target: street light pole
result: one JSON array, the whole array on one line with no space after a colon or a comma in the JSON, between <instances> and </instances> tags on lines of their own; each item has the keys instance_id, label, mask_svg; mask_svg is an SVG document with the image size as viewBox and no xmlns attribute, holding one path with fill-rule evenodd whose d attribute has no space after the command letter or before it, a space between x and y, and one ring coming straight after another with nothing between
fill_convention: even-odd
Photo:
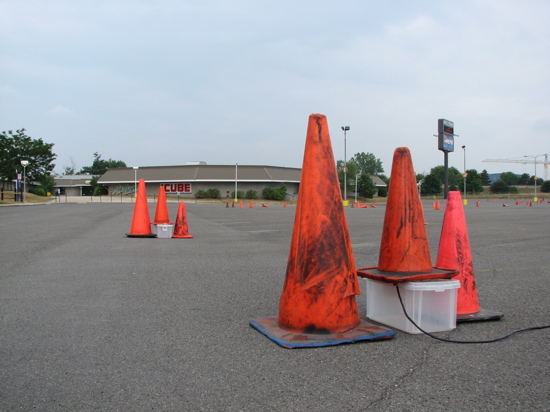
<instances>
[{"instance_id":1,"label":"street light pole","mask_svg":"<svg viewBox=\"0 0 550 412\"><path fill-rule=\"evenodd\" d=\"M134 171L134 175L135 179L134 178L135 184L134 193L134 197L137 198L137 169L138 171L139 167L133 167Z\"/></svg>"},{"instance_id":2,"label":"street light pole","mask_svg":"<svg viewBox=\"0 0 550 412\"><path fill-rule=\"evenodd\" d=\"M538 200L537 195L537 178L537 158L545 155L544 154L533 156L531 156L524 155L525 158L526 157L533 158L534 160L535 167L534 184L534 200L535 204Z\"/></svg>"},{"instance_id":3,"label":"street light pole","mask_svg":"<svg viewBox=\"0 0 550 412\"><path fill-rule=\"evenodd\" d=\"M358 192L357 188L358 182L358 176L362 175L360 173L355 175L355 204L357 204L357 196Z\"/></svg>"},{"instance_id":4,"label":"street light pole","mask_svg":"<svg viewBox=\"0 0 550 412\"><path fill-rule=\"evenodd\" d=\"M341 127L344 132L344 206L347 206L348 202L347 201L347 163L346 142L346 132L351 129L350 128L349 126L343 126Z\"/></svg>"},{"instance_id":5,"label":"street light pole","mask_svg":"<svg viewBox=\"0 0 550 412\"><path fill-rule=\"evenodd\" d=\"M466 180L467 176L466 167L466 146L464 145L463 144L462 148L464 151L464 166L463 170L464 188L464 197L463 204L466 205L468 204L467 199Z\"/></svg>"},{"instance_id":6,"label":"street light pole","mask_svg":"<svg viewBox=\"0 0 550 412\"><path fill-rule=\"evenodd\" d=\"M238 172L238 163L236 163L235 170L235 185L234 202L236 203L238 201L237 190Z\"/></svg>"},{"instance_id":7,"label":"street light pole","mask_svg":"<svg viewBox=\"0 0 550 412\"><path fill-rule=\"evenodd\" d=\"M21 163L24 169L23 178L24 181L23 192L21 200L23 203L24 199L24 194L26 191L26 167L29 163L29 161L27 160L22 160Z\"/></svg>"}]
</instances>

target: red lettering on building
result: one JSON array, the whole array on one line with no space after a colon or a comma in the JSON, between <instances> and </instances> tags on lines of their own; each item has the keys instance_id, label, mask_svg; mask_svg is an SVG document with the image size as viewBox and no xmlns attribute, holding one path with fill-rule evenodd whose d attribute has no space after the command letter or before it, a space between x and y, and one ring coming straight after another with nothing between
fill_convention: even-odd
<instances>
[{"instance_id":1,"label":"red lettering on building","mask_svg":"<svg viewBox=\"0 0 550 412\"><path fill-rule=\"evenodd\" d=\"M164 186L166 194L167 193L191 193L191 183L167 183L161 185Z\"/></svg>"}]
</instances>

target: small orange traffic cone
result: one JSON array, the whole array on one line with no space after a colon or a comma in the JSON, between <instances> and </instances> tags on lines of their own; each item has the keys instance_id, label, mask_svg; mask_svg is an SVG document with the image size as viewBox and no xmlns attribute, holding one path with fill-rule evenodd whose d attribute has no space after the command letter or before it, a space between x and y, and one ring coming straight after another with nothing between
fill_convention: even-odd
<instances>
[{"instance_id":1,"label":"small orange traffic cone","mask_svg":"<svg viewBox=\"0 0 550 412\"><path fill-rule=\"evenodd\" d=\"M230 207L234 208L235 206L235 202L232 202L232 206Z\"/></svg>"},{"instance_id":2,"label":"small orange traffic cone","mask_svg":"<svg viewBox=\"0 0 550 412\"><path fill-rule=\"evenodd\" d=\"M443 268L436 268L432 266L421 201L418 195L416 180L409 148L401 147L395 150L393 159L391 175L391 189L388 195L379 256L378 267L364 268L359 270L357 275L384 282L391 283L410 282L454 277L458 270Z\"/></svg>"},{"instance_id":3,"label":"small orange traffic cone","mask_svg":"<svg viewBox=\"0 0 550 412\"><path fill-rule=\"evenodd\" d=\"M354 202L351 203L351 208L354 208Z\"/></svg>"},{"instance_id":4,"label":"small orange traffic cone","mask_svg":"<svg viewBox=\"0 0 550 412\"><path fill-rule=\"evenodd\" d=\"M165 190L164 186L160 186L158 196L154 220L153 224L172 224L169 218L168 209Z\"/></svg>"},{"instance_id":5,"label":"small orange traffic cone","mask_svg":"<svg viewBox=\"0 0 550 412\"><path fill-rule=\"evenodd\" d=\"M262 207L265 208L269 207L268 206L268 205L262 203Z\"/></svg>"},{"instance_id":6,"label":"small orange traffic cone","mask_svg":"<svg viewBox=\"0 0 550 412\"><path fill-rule=\"evenodd\" d=\"M285 200L284 205L283 207L286 208L287 206L287 204Z\"/></svg>"},{"instance_id":7,"label":"small orange traffic cone","mask_svg":"<svg viewBox=\"0 0 550 412\"><path fill-rule=\"evenodd\" d=\"M440 203L438 199L435 203L435 210L439 210L441 209L440 207Z\"/></svg>"},{"instance_id":8,"label":"small orange traffic cone","mask_svg":"<svg viewBox=\"0 0 550 412\"><path fill-rule=\"evenodd\" d=\"M173 238L193 238L193 236L189 235L187 219L186 214L186 207L184 202L180 202L178 206L178 210L177 215L174 231Z\"/></svg>"},{"instance_id":9,"label":"small orange traffic cone","mask_svg":"<svg viewBox=\"0 0 550 412\"><path fill-rule=\"evenodd\" d=\"M226 208L229 208L229 204L230 203L226 202Z\"/></svg>"},{"instance_id":10,"label":"small orange traffic cone","mask_svg":"<svg viewBox=\"0 0 550 412\"><path fill-rule=\"evenodd\" d=\"M355 295L360 293L350 238L326 119L325 115L311 115L309 120L298 200L284 286L280 301L278 317L262 318L251 321L250 325L281 346L288 348L325 346L367 340L391 338L396 332L362 321L359 317Z\"/></svg>"},{"instance_id":11,"label":"small orange traffic cone","mask_svg":"<svg viewBox=\"0 0 550 412\"><path fill-rule=\"evenodd\" d=\"M251 199L249 203L249 208L253 208L253 203Z\"/></svg>"},{"instance_id":12,"label":"small orange traffic cone","mask_svg":"<svg viewBox=\"0 0 550 412\"><path fill-rule=\"evenodd\" d=\"M144 179L140 179L138 185L138 192L134 208L134 212L130 232L130 233L125 236L132 237L138 237L143 238L156 237L156 235L151 232L151 224L148 206L145 183Z\"/></svg>"},{"instance_id":13,"label":"small orange traffic cone","mask_svg":"<svg viewBox=\"0 0 550 412\"><path fill-rule=\"evenodd\" d=\"M476 207L480 207L481 202L478 200L476 203Z\"/></svg>"},{"instance_id":14,"label":"small orange traffic cone","mask_svg":"<svg viewBox=\"0 0 550 412\"><path fill-rule=\"evenodd\" d=\"M377 208L377 206L373 204L371 204L370 207L373 208Z\"/></svg>"},{"instance_id":15,"label":"small orange traffic cone","mask_svg":"<svg viewBox=\"0 0 550 412\"><path fill-rule=\"evenodd\" d=\"M475 279L468 233L460 192L456 191L449 191L444 215L436 265L442 267L457 267L459 272L455 279L460 281L461 286L458 290L457 301L457 322L489 320L500 319L504 314L495 311L480 309Z\"/></svg>"}]
</instances>

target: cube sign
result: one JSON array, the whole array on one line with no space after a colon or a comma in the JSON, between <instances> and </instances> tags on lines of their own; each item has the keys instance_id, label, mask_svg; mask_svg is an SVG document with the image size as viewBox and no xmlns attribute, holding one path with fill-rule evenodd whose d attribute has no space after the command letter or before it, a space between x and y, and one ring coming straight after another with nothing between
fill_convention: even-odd
<instances>
[{"instance_id":1,"label":"cube sign","mask_svg":"<svg viewBox=\"0 0 550 412\"><path fill-rule=\"evenodd\" d=\"M191 193L191 183L166 183L161 185L164 186L166 194L167 193Z\"/></svg>"},{"instance_id":2,"label":"cube sign","mask_svg":"<svg viewBox=\"0 0 550 412\"><path fill-rule=\"evenodd\" d=\"M454 123L445 119L438 119L438 150L449 152L454 152Z\"/></svg>"}]
</instances>

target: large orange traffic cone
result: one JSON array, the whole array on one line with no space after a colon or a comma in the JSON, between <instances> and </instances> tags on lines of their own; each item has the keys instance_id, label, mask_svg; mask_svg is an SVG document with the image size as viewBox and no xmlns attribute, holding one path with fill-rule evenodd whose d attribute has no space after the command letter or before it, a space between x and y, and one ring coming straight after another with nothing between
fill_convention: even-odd
<instances>
[{"instance_id":1,"label":"large orange traffic cone","mask_svg":"<svg viewBox=\"0 0 550 412\"><path fill-rule=\"evenodd\" d=\"M280 300L279 317L261 318L249 322L253 327L281 346L288 348L326 346L363 340L386 339L394 335L394 331L359 320L355 296L360 293L354 260L326 118L324 115L310 115L298 199L284 287Z\"/></svg>"},{"instance_id":2,"label":"large orange traffic cone","mask_svg":"<svg viewBox=\"0 0 550 412\"><path fill-rule=\"evenodd\" d=\"M134 208L134 212L130 232L130 233L125 236L132 237L139 237L143 238L156 237L156 235L151 232L151 224L148 206L145 183L144 179L140 179L138 185L138 192Z\"/></svg>"},{"instance_id":3,"label":"large orange traffic cone","mask_svg":"<svg viewBox=\"0 0 550 412\"><path fill-rule=\"evenodd\" d=\"M453 277L457 274L457 270L450 270L432 267L429 247L422 208L416 185L416 180L409 148L401 147L395 150L393 159L391 175L391 189L388 195L380 249L378 267L360 269L359 276L390 283L409 282Z\"/></svg>"},{"instance_id":4,"label":"large orange traffic cone","mask_svg":"<svg viewBox=\"0 0 550 412\"><path fill-rule=\"evenodd\" d=\"M173 238L193 238L193 236L189 235L187 219L186 214L186 208L185 203L181 202L178 206L178 210L177 215L174 231Z\"/></svg>"},{"instance_id":5,"label":"large orange traffic cone","mask_svg":"<svg viewBox=\"0 0 550 412\"><path fill-rule=\"evenodd\" d=\"M160 186L158 196L154 220L153 224L171 224L168 213L168 209L165 190L164 186Z\"/></svg>"},{"instance_id":6,"label":"large orange traffic cone","mask_svg":"<svg viewBox=\"0 0 550 412\"><path fill-rule=\"evenodd\" d=\"M504 314L495 311L480 309L479 305L469 240L465 217L460 192L450 190L445 210L436 265L443 267L455 267L459 269L459 273L455 279L460 281L461 286L458 290L457 301L457 322L491 320L500 319Z\"/></svg>"}]
</instances>

